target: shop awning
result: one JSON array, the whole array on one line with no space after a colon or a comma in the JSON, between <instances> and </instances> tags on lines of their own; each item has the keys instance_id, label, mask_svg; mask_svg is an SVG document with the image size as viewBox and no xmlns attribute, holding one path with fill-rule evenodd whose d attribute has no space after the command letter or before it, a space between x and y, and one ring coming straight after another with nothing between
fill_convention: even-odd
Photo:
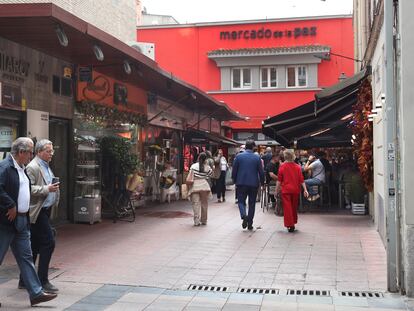
<instances>
[{"instance_id":1,"label":"shop awning","mask_svg":"<svg viewBox=\"0 0 414 311\"><path fill-rule=\"evenodd\" d=\"M9 40L74 64L92 66L95 70L119 80L136 85L164 97L177 102L203 114L209 114L214 111L214 118L221 121L226 120L240 120L244 118L224 104L220 102L194 86L181 80L159 67L157 63L123 42L55 5L50 3L32 3L28 4L0 4L0 36ZM57 28L63 30L69 42L66 47L60 44L57 35ZM93 51L94 45L98 45L102 50L104 57L103 61L97 60ZM128 75L124 70L124 61L129 61L132 71Z\"/></svg>"},{"instance_id":2,"label":"shop awning","mask_svg":"<svg viewBox=\"0 0 414 311\"><path fill-rule=\"evenodd\" d=\"M200 130L193 129L189 129L185 132L184 137L184 141L189 144L195 144L200 143L213 144L233 146L238 146L239 144L238 142L234 140L221 135Z\"/></svg>"},{"instance_id":3,"label":"shop awning","mask_svg":"<svg viewBox=\"0 0 414 311\"><path fill-rule=\"evenodd\" d=\"M262 130L265 135L273 138L281 144L288 147L295 146L298 148L327 147L350 146L352 131L347 127L352 117L352 105L356 103L359 87L362 81L366 76L367 72L365 70L329 88L327 88L315 95L315 100L276 116L270 118L263 121Z\"/></svg>"}]
</instances>

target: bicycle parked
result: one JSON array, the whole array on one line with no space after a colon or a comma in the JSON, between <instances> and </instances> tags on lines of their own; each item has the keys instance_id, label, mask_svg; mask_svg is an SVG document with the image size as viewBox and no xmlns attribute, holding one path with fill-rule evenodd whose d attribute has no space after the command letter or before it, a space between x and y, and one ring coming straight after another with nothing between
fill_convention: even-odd
<instances>
[{"instance_id":1,"label":"bicycle parked","mask_svg":"<svg viewBox=\"0 0 414 311\"><path fill-rule=\"evenodd\" d=\"M136 217L135 214L135 210L131 198L132 192L127 190L123 190L116 193L112 193L106 192L102 193L102 202L104 207L109 210L113 213L113 221L115 224L118 220L123 221L134 222Z\"/></svg>"}]
</instances>

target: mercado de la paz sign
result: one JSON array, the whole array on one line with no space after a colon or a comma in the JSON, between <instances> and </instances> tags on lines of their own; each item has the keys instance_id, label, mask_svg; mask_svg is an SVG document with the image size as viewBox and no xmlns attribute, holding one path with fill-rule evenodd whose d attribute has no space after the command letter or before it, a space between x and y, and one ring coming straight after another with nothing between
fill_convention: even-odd
<instances>
[{"instance_id":1,"label":"mercado de la paz sign","mask_svg":"<svg viewBox=\"0 0 414 311\"><path fill-rule=\"evenodd\" d=\"M224 31L220 31L220 40L227 40L250 39L264 39L277 38L288 37L288 38L292 37L297 38L303 36L316 36L317 31L317 27L313 26L311 27L297 27L292 30L276 30L266 29L263 27L257 30L246 30Z\"/></svg>"}]
</instances>

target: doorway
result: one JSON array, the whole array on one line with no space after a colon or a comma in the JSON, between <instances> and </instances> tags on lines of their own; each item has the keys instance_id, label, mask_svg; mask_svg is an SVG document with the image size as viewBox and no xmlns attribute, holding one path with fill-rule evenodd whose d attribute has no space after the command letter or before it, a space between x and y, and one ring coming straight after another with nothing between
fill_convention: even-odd
<instances>
[{"instance_id":1,"label":"doorway","mask_svg":"<svg viewBox=\"0 0 414 311\"><path fill-rule=\"evenodd\" d=\"M50 118L49 123L49 138L53 144L55 152L53 159L51 163L51 167L55 175L60 178L60 199L57 218L53 220L56 223L66 222L70 220L69 205L69 195L71 187L69 179L69 144L70 140L69 135L69 129L70 121L68 120L54 118Z\"/></svg>"}]
</instances>

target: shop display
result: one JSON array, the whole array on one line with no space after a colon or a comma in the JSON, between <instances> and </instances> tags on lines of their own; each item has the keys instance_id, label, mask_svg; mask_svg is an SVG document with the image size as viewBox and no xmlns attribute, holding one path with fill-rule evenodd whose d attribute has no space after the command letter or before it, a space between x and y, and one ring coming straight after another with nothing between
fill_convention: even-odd
<instances>
[{"instance_id":1,"label":"shop display","mask_svg":"<svg viewBox=\"0 0 414 311\"><path fill-rule=\"evenodd\" d=\"M78 133L78 135L75 139L77 140L77 148L75 170L75 174L76 178L75 185L74 214L74 222L87 222L91 224L101 221L101 196L100 189L101 181L100 174L99 149L90 133L85 132L83 133ZM88 136L88 140L84 138Z\"/></svg>"}]
</instances>

